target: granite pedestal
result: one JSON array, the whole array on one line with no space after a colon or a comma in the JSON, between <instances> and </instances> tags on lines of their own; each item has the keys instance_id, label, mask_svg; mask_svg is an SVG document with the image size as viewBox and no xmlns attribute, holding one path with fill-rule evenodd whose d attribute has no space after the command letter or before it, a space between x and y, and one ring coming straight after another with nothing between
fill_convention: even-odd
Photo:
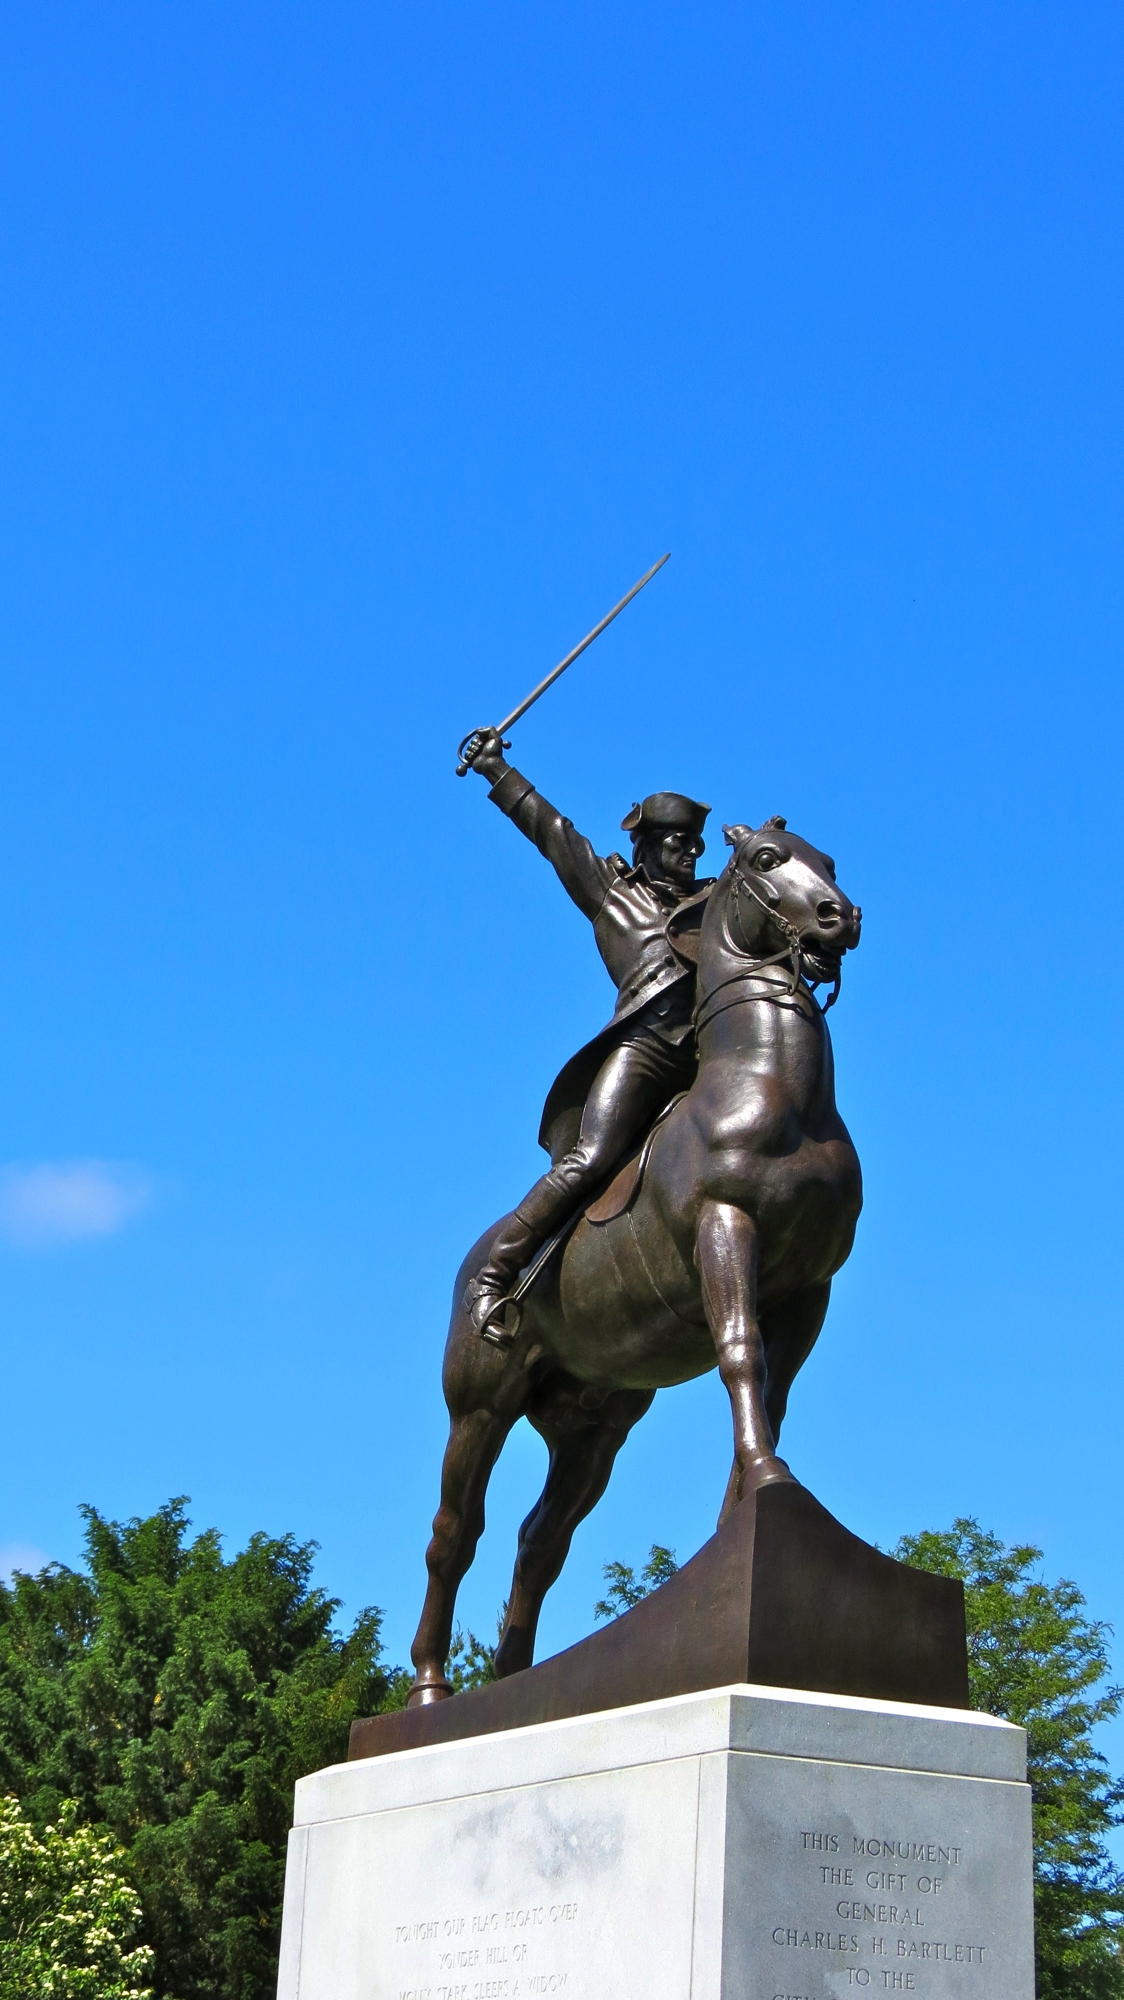
<instances>
[{"instance_id":1,"label":"granite pedestal","mask_svg":"<svg viewBox=\"0 0 1124 2000\"><path fill-rule=\"evenodd\" d=\"M1031 1832L1023 1731L962 1710L743 1684L346 1763L300 1781L287 1870L279 2000L525 2000L548 1993L584 2000L882 2000L882 1995L915 1994L919 2000L1032 2000Z\"/></svg>"}]
</instances>

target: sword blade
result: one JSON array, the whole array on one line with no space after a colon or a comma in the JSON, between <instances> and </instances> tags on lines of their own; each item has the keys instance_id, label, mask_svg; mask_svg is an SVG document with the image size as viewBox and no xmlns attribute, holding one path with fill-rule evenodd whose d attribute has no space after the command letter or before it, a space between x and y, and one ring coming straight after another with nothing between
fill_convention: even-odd
<instances>
[{"instance_id":1,"label":"sword blade","mask_svg":"<svg viewBox=\"0 0 1124 2000\"><path fill-rule=\"evenodd\" d=\"M496 728L501 736L520 719L553 683L593 642L621 612L669 559L670 551L655 563L593 629L582 640Z\"/></svg>"}]
</instances>

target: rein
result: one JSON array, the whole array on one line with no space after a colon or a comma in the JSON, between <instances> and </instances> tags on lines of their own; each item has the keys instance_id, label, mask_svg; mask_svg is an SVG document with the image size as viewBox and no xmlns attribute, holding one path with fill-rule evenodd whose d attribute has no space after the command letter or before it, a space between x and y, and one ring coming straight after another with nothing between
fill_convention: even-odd
<instances>
[{"instance_id":1,"label":"rein","mask_svg":"<svg viewBox=\"0 0 1124 2000\"><path fill-rule=\"evenodd\" d=\"M718 983L695 1010L694 1025L696 1035L718 1015L731 1007L751 1001L760 1001L775 1004L797 996L804 971L804 949L801 932L787 917L771 907L742 873L738 864L739 848L731 859L731 898L738 927L742 929L740 894L743 889L783 934L787 942L777 951L760 957L744 952L754 963ZM752 978L787 961L792 979L784 992L745 993L712 1008L710 1003L718 993L731 986ZM823 1003L812 1001L823 1015L836 1003L841 987L841 965L831 993ZM806 981L812 998L814 988L823 983L819 978ZM731 946L737 950L731 935Z\"/></svg>"}]
</instances>

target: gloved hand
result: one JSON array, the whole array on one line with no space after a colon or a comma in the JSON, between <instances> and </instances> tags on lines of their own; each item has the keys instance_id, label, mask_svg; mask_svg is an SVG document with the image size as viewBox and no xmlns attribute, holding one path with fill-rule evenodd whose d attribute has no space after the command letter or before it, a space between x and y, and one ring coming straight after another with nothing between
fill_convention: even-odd
<instances>
[{"instance_id":1,"label":"gloved hand","mask_svg":"<svg viewBox=\"0 0 1124 2000\"><path fill-rule=\"evenodd\" d=\"M508 768L503 753L505 746L499 732L491 728L483 728L473 732L472 736L467 740L462 754L466 764L494 785Z\"/></svg>"}]
</instances>

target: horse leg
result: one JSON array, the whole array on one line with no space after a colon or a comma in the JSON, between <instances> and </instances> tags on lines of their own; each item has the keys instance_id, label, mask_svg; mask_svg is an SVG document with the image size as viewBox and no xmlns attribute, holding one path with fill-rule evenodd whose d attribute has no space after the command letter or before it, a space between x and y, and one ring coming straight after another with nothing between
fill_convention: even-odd
<instances>
[{"instance_id":1,"label":"horse leg","mask_svg":"<svg viewBox=\"0 0 1124 2000\"><path fill-rule=\"evenodd\" d=\"M701 1278L704 1310L717 1349L719 1372L731 1400L734 1432L734 1463L719 1519L720 1526L739 1501L761 1485L791 1478L787 1468L776 1456L775 1439L765 1407L766 1366L764 1344L756 1310L758 1238L755 1222L742 1208L710 1198L703 1203L697 1228L696 1257Z\"/></svg>"},{"instance_id":2,"label":"horse leg","mask_svg":"<svg viewBox=\"0 0 1124 2000\"><path fill-rule=\"evenodd\" d=\"M808 1356L821 1330L829 1301L831 1285L829 1280L796 1293L773 1308L761 1318L766 1360L765 1407L774 1437L778 1441L792 1383Z\"/></svg>"},{"instance_id":3,"label":"horse leg","mask_svg":"<svg viewBox=\"0 0 1124 2000\"><path fill-rule=\"evenodd\" d=\"M419 1626L410 1653L417 1674L406 1706L425 1705L448 1697L454 1692L445 1675L457 1592L472 1561L485 1524L485 1495L489 1478L518 1411L498 1413L484 1406L453 1416L442 1468L441 1498L426 1556L428 1587Z\"/></svg>"},{"instance_id":4,"label":"horse leg","mask_svg":"<svg viewBox=\"0 0 1124 2000\"><path fill-rule=\"evenodd\" d=\"M542 1495L520 1529L513 1581L496 1658L496 1675L504 1677L532 1665L538 1620L545 1595L562 1570L575 1530L605 1492L617 1453L633 1425L650 1407L654 1392L614 1392L594 1411L583 1407L577 1384L551 1396L550 1400L527 1414L549 1446L550 1460Z\"/></svg>"}]
</instances>

